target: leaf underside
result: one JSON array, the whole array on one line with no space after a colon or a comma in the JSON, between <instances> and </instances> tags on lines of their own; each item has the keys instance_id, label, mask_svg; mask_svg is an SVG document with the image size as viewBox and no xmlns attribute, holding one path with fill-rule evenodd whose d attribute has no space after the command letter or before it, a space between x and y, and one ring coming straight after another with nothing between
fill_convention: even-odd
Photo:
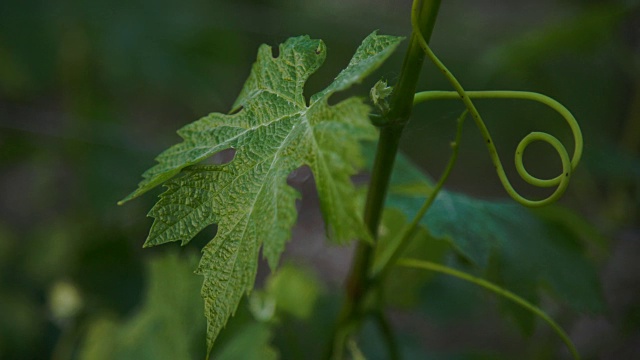
<instances>
[{"instance_id":1,"label":"leaf underside","mask_svg":"<svg viewBox=\"0 0 640 360\"><path fill-rule=\"evenodd\" d=\"M326 89L312 96L308 104L303 95L305 81L323 64L326 54L324 42L304 36L292 38L280 45L278 58L273 58L271 46L262 45L248 78L229 115L213 113L177 131L184 141L170 148L157 157L158 164L145 172L137 190L121 202L126 202L163 183L168 188L148 215L155 219L144 246L152 246L176 240L186 244L202 229L212 224L218 224L217 235L205 246L197 272L205 277L202 290L208 322L207 343L210 350L217 335L237 307L243 293L251 291L254 283L260 246L272 269L276 266L297 217L295 200L301 195L285 182L291 172L304 165L310 166L314 176L329 239L341 243L356 238L367 239L369 235L360 216L350 178L363 164L359 142L376 138L376 130L368 120L369 108L360 98L349 98L334 105L327 104L331 95L361 81L385 61L402 39L397 37L376 35L375 31L365 39L348 65ZM195 165L203 160L225 149L236 149L234 160L224 165Z\"/></svg>"}]
</instances>

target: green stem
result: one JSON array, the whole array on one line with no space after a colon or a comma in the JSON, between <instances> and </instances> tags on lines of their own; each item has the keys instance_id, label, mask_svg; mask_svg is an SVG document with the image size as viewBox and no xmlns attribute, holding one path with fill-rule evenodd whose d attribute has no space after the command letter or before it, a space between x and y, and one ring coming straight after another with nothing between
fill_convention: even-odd
<instances>
[{"instance_id":1,"label":"green stem","mask_svg":"<svg viewBox=\"0 0 640 360\"><path fill-rule=\"evenodd\" d=\"M364 220L374 240L377 239L378 230L388 186L402 131L411 114L416 86L425 55L421 48L419 39L429 39L433 30L440 4L440 0L427 0L421 7L414 4L411 15L420 19L420 26L414 28L398 82L391 97L390 108L382 126L366 201ZM330 357L334 359L341 359L345 344L348 337L359 328L367 312L365 306L367 295L373 288L370 273L374 251L370 243L359 242L357 246L352 267L346 283L346 296L331 343ZM416 34L415 29L419 29L422 34Z\"/></svg>"},{"instance_id":2,"label":"green stem","mask_svg":"<svg viewBox=\"0 0 640 360\"><path fill-rule=\"evenodd\" d=\"M416 86L424 62L425 54L421 47L421 39L428 42L432 34L440 5L440 0L430 0L422 2L414 0L411 17L413 19L419 19L418 26L414 27L410 39L409 47L406 53L403 65L398 82L394 87L391 97L390 109L387 117L392 124L406 124L411 114L413 107L413 97L416 90Z\"/></svg>"},{"instance_id":3,"label":"green stem","mask_svg":"<svg viewBox=\"0 0 640 360\"><path fill-rule=\"evenodd\" d=\"M392 242L399 244L387 254L383 254L375 265L373 271L373 276L381 281L385 277L406 248L415 234L420 221L425 215L435 200L438 194L447 180L457 160L464 121L469 112L465 110L457 121L457 127L455 139L452 143L452 153L445 169L431 193L417 213L410 224L407 225L400 233L398 242Z\"/></svg>"},{"instance_id":4,"label":"green stem","mask_svg":"<svg viewBox=\"0 0 640 360\"><path fill-rule=\"evenodd\" d=\"M493 292L512 301L538 316L548 323L551 327L563 341L571 353L574 359L578 360L580 357L574 345L564 330L541 309L515 294L488 281L473 276L455 269L432 262L415 259L401 259L396 263L400 266L428 270L443 273L475 284Z\"/></svg>"},{"instance_id":5,"label":"green stem","mask_svg":"<svg viewBox=\"0 0 640 360\"><path fill-rule=\"evenodd\" d=\"M348 336L359 328L367 310L364 305L367 294L370 292L372 283L369 275L374 249L368 242L360 241L357 246L351 271L346 283L346 298L338 320L338 327L332 339L331 359L341 359L343 350ZM403 126L387 126L381 130L368 193L364 219L374 239L377 239L377 229L379 225L392 169L397 151Z\"/></svg>"},{"instance_id":6,"label":"green stem","mask_svg":"<svg viewBox=\"0 0 640 360\"><path fill-rule=\"evenodd\" d=\"M382 310L374 312L373 316L380 330L384 340L387 346L389 355L389 359L394 360L400 360L400 351L395 337L393 333L393 330L388 320Z\"/></svg>"},{"instance_id":7,"label":"green stem","mask_svg":"<svg viewBox=\"0 0 640 360\"><path fill-rule=\"evenodd\" d=\"M381 130L368 193L364 216L364 220L374 239L378 238L378 231L390 178L398 148L403 126L387 126ZM348 296L356 299L361 297L368 286L368 274L372 259L373 249L369 243L363 242L359 242L356 252L351 276L349 278L347 285Z\"/></svg>"}]
</instances>

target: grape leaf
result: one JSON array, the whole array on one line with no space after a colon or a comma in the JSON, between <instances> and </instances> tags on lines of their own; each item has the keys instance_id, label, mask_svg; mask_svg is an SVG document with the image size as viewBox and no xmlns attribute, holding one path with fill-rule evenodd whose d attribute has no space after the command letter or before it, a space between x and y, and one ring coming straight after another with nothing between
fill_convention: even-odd
<instances>
[{"instance_id":1,"label":"grape leaf","mask_svg":"<svg viewBox=\"0 0 640 360\"><path fill-rule=\"evenodd\" d=\"M349 98L334 105L327 104L331 95L361 81L381 64L394 50L402 38L378 35L374 32L365 39L348 65L326 89L312 96L308 104L303 94L304 85L308 77L321 66L327 54L324 42L304 36L289 39L279 47L279 56L274 59L270 46L261 46L251 72L229 115L213 113L179 130L184 142L171 147L157 158L158 164L145 172L137 190L122 201L129 201L180 173L184 175L166 182L167 190L149 213L155 219L145 246L151 246L179 240L184 244L205 227L214 223L218 224L217 236L205 246L197 272L205 277L202 290L208 322L207 343L210 350L218 333L235 310L244 292L249 292L253 286L260 246L271 267L275 267L296 219L295 200L300 195L285 182L292 171L307 164L313 172L329 237L340 244L354 238L369 238L353 195L355 191L350 179L362 164L359 141L376 138L376 131L368 120L369 108L360 98ZM224 165L193 165L229 147L236 150L234 160Z\"/></svg>"},{"instance_id":2,"label":"grape leaf","mask_svg":"<svg viewBox=\"0 0 640 360\"><path fill-rule=\"evenodd\" d=\"M419 302L421 287L437 274L418 269L397 266L393 268L385 280L384 288L385 302L394 306L407 309L415 307ZM437 262L442 262L445 256L451 249L449 244L438 239L434 239L424 228L419 228L403 253L411 258ZM405 214L393 208L386 208L384 211L379 233L378 245L376 251L376 262L386 258L381 255L396 248L400 239L398 235L408 223Z\"/></svg>"},{"instance_id":3,"label":"grape leaf","mask_svg":"<svg viewBox=\"0 0 640 360\"><path fill-rule=\"evenodd\" d=\"M585 256L585 250L579 234L561 222L541 217L531 210L514 203L482 200L449 191L442 191L420 223L433 237L450 242L457 252L481 270L487 270L490 260L494 260L496 274L493 280L533 303L537 303L541 288L550 289L554 294L577 310L595 312L603 309L603 298L595 269ZM416 171L414 166L400 156L395 170L401 170L392 180L387 206L402 211L409 219L414 216L432 189L432 183L428 178ZM528 333L532 330L534 318L532 314L519 311L514 307L506 306Z\"/></svg>"}]
</instances>

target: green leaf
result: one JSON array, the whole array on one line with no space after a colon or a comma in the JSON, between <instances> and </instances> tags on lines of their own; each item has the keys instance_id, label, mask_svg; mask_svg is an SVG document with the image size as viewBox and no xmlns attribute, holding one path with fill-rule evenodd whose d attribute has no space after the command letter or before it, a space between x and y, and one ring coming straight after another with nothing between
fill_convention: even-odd
<instances>
[{"instance_id":1,"label":"green leaf","mask_svg":"<svg viewBox=\"0 0 640 360\"><path fill-rule=\"evenodd\" d=\"M205 276L202 294L205 300L205 314L208 320L207 340L210 349L218 333L235 310L243 294L253 288L259 248L264 243L263 254L274 269L296 219L295 200L300 195L285 182L292 171L307 164L313 172L329 237L340 244L354 238L369 238L353 195L355 191L350 179L363 164L359 141L376 138L376 131L368 121L369 108L360 98L350 98L333 105L327 103L331 95L361 81L387 58L399 44L401 38L378 35L374 32L365 39L348 65L325 90L313 96L308 104L303 95L305 81L324 61L327 49L322 41L303 36L289 39L279 47L279 57L274 58L270 46L260 46L257 60L234 106L231 115L213 113L183 128L178 132L185 141L168 149L157 158L158 164L147 171L138 189L122 201L131 200L181 172L182 176L165 183L168 189L150 212L155 219L145 246L151 246L181 239L183 245L205 227L214 223L218 224L217 236L205 247L197 272ZM236 150L234 159L227 164L191 166L230 147Z\"/></svg>"},{"instance_id":2,"label":"green leaf","mask_svg":"<svg viewBox=\"0 0 640 360\"><path fill-rule=\"evenodd\" d=\"M300 319L307 319L312 313L321 291L321 286L317 278L309 270L291 265L285 265L267 279L266 291L267 295L275 299L276 307L278 311L292 315Z\"/></svg>"},{"instance_id":3,"label":"green leaf","mask_svg":"<svg viewBox=\"0 0 640 360\"><path fill-rule=\"evenodd\" d=\"M434 237L450 242L457 252L481 269L486 270L491 260L496 272L495 282L502 284L508 289L536 304L540 290L546 288L577 310L594 312L602 310L603 301L595 269L585 256L585 250L578 234L561 222L554 222L552 218L544 219L531 210L513 203L481 200L448 191L442 191L420 223ZM424 176L411 171L397 177L391 188L387 206L401 210L407 217L414 216L431 190L430 181ZM528 330L532 329L533 317L528 314L519 318ZM409 168L409 162L404 159L399 159L399 168Z\"/></svg>"},{"instance_id":4,"label":"green leaf","mask_svg":"<svg viewBox=\"0 0 640 360\"><path fill-rule=\"evenodd\" d=\"M387 99L391 96L394 88L387 86L387 82L384 80L379 80L370 91L370 97L375 107L379 110L381 114L387 114L390 109L389 103Z\"/></svg>"},{"instance_id":5,"label":"green leaf","mask_svg":"<svg viewBox=\"0 0 640 360\"><path fill-rule=\"evenodd\" d=\"M272 332L268 325L263 323L250 323L239 329L232 339L222 346L220 352L214 358L218 360L234 360L238 359L249 360L274 360L278 358L277 351L269 345L272 337Z\"/></svg>"},{"instance_id":6,"label":"green leaf","mask_svg":"<svg viewBox=\"0 0 640 360\"><path fill-rule=\"evenodd\" d=\"M384 289L385 300L392 305L404 308L410 308L419 304L421 287L433 277L433 273L406 267L394 267L385 279ZM384 212L379 233L378 245L376 251L376 261L388 258L382 255L397 248L400 237L397 236L408 223L405 214L395 209L386 208ZM440 263L451 248L449 244L434 238L423 228L419 228L403 253L407 256Z\"/></svg>"},{"instance_id":7,"label":"green leaf","mask_svg":"<svg viewBox=\"0 0 640 360\"><path fill-rule=\"evenodd\" d=\"M205 322L201 314L202 300L197 296L200 286L200 280L191 272L197 261L196 255L183 260L172 253L153 259L148 266L148 282L146 295L140 311L127 320L121 321L110 318L101 318L91 324L84 345L80 353L80 359L96 360L103 359L119 359L123 360L146 359L189 359L202 352L201 342L192 340L197 339L205 332Z\"/></svg>"}]
</instances>

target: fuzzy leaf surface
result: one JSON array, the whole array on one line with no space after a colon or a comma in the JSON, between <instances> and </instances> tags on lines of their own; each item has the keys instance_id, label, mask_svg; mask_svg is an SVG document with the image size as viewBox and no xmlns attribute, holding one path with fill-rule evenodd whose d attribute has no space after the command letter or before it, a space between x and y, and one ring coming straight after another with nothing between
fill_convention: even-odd
<instances>
[{"instance_id":1,"label":"fuzzy leaf surface","mask_svg":"<svg viewBox=\"0 0 640 360\"><path fill-rule=\"evenodd\" d=\"M365 39L348 65L325 90L313 96L308 103L303 94L305 82L324 62L326 51L324 42L304 36L289 39L279 47L279 56L274 58L270 46L261 46L251 72L229 115L213 113L183 128L178 132L184 141L168 149L157 158L158 164L143 174L144 179L136 190L123 201L134 198L163 182L168 189L149 213L155 219L145 246L151 246L178 240L185 244L206 226L218 224L217 236L205 246L197 272L205 277L202 291L208 323L207 342L210 349L217 335L237 307L243 293L251 291L254 283L260 246L272 269L276 266L297 216L295 205L298 192L287 184L287 175L304 164L310 167L315 179L328 236L339 244L355 238L369 238L353 195L355 191L350 179L363 164L359 142L376 137L376 131L368 120L369 108L360 98L349 98L334 105L328 105L328 98L334 93L348 88L376 69L394 50L402 38L378 35L374 32ZM225 165L193 165L230 147L236 150L234 159Z\"/></svg>"}]
</instances>

